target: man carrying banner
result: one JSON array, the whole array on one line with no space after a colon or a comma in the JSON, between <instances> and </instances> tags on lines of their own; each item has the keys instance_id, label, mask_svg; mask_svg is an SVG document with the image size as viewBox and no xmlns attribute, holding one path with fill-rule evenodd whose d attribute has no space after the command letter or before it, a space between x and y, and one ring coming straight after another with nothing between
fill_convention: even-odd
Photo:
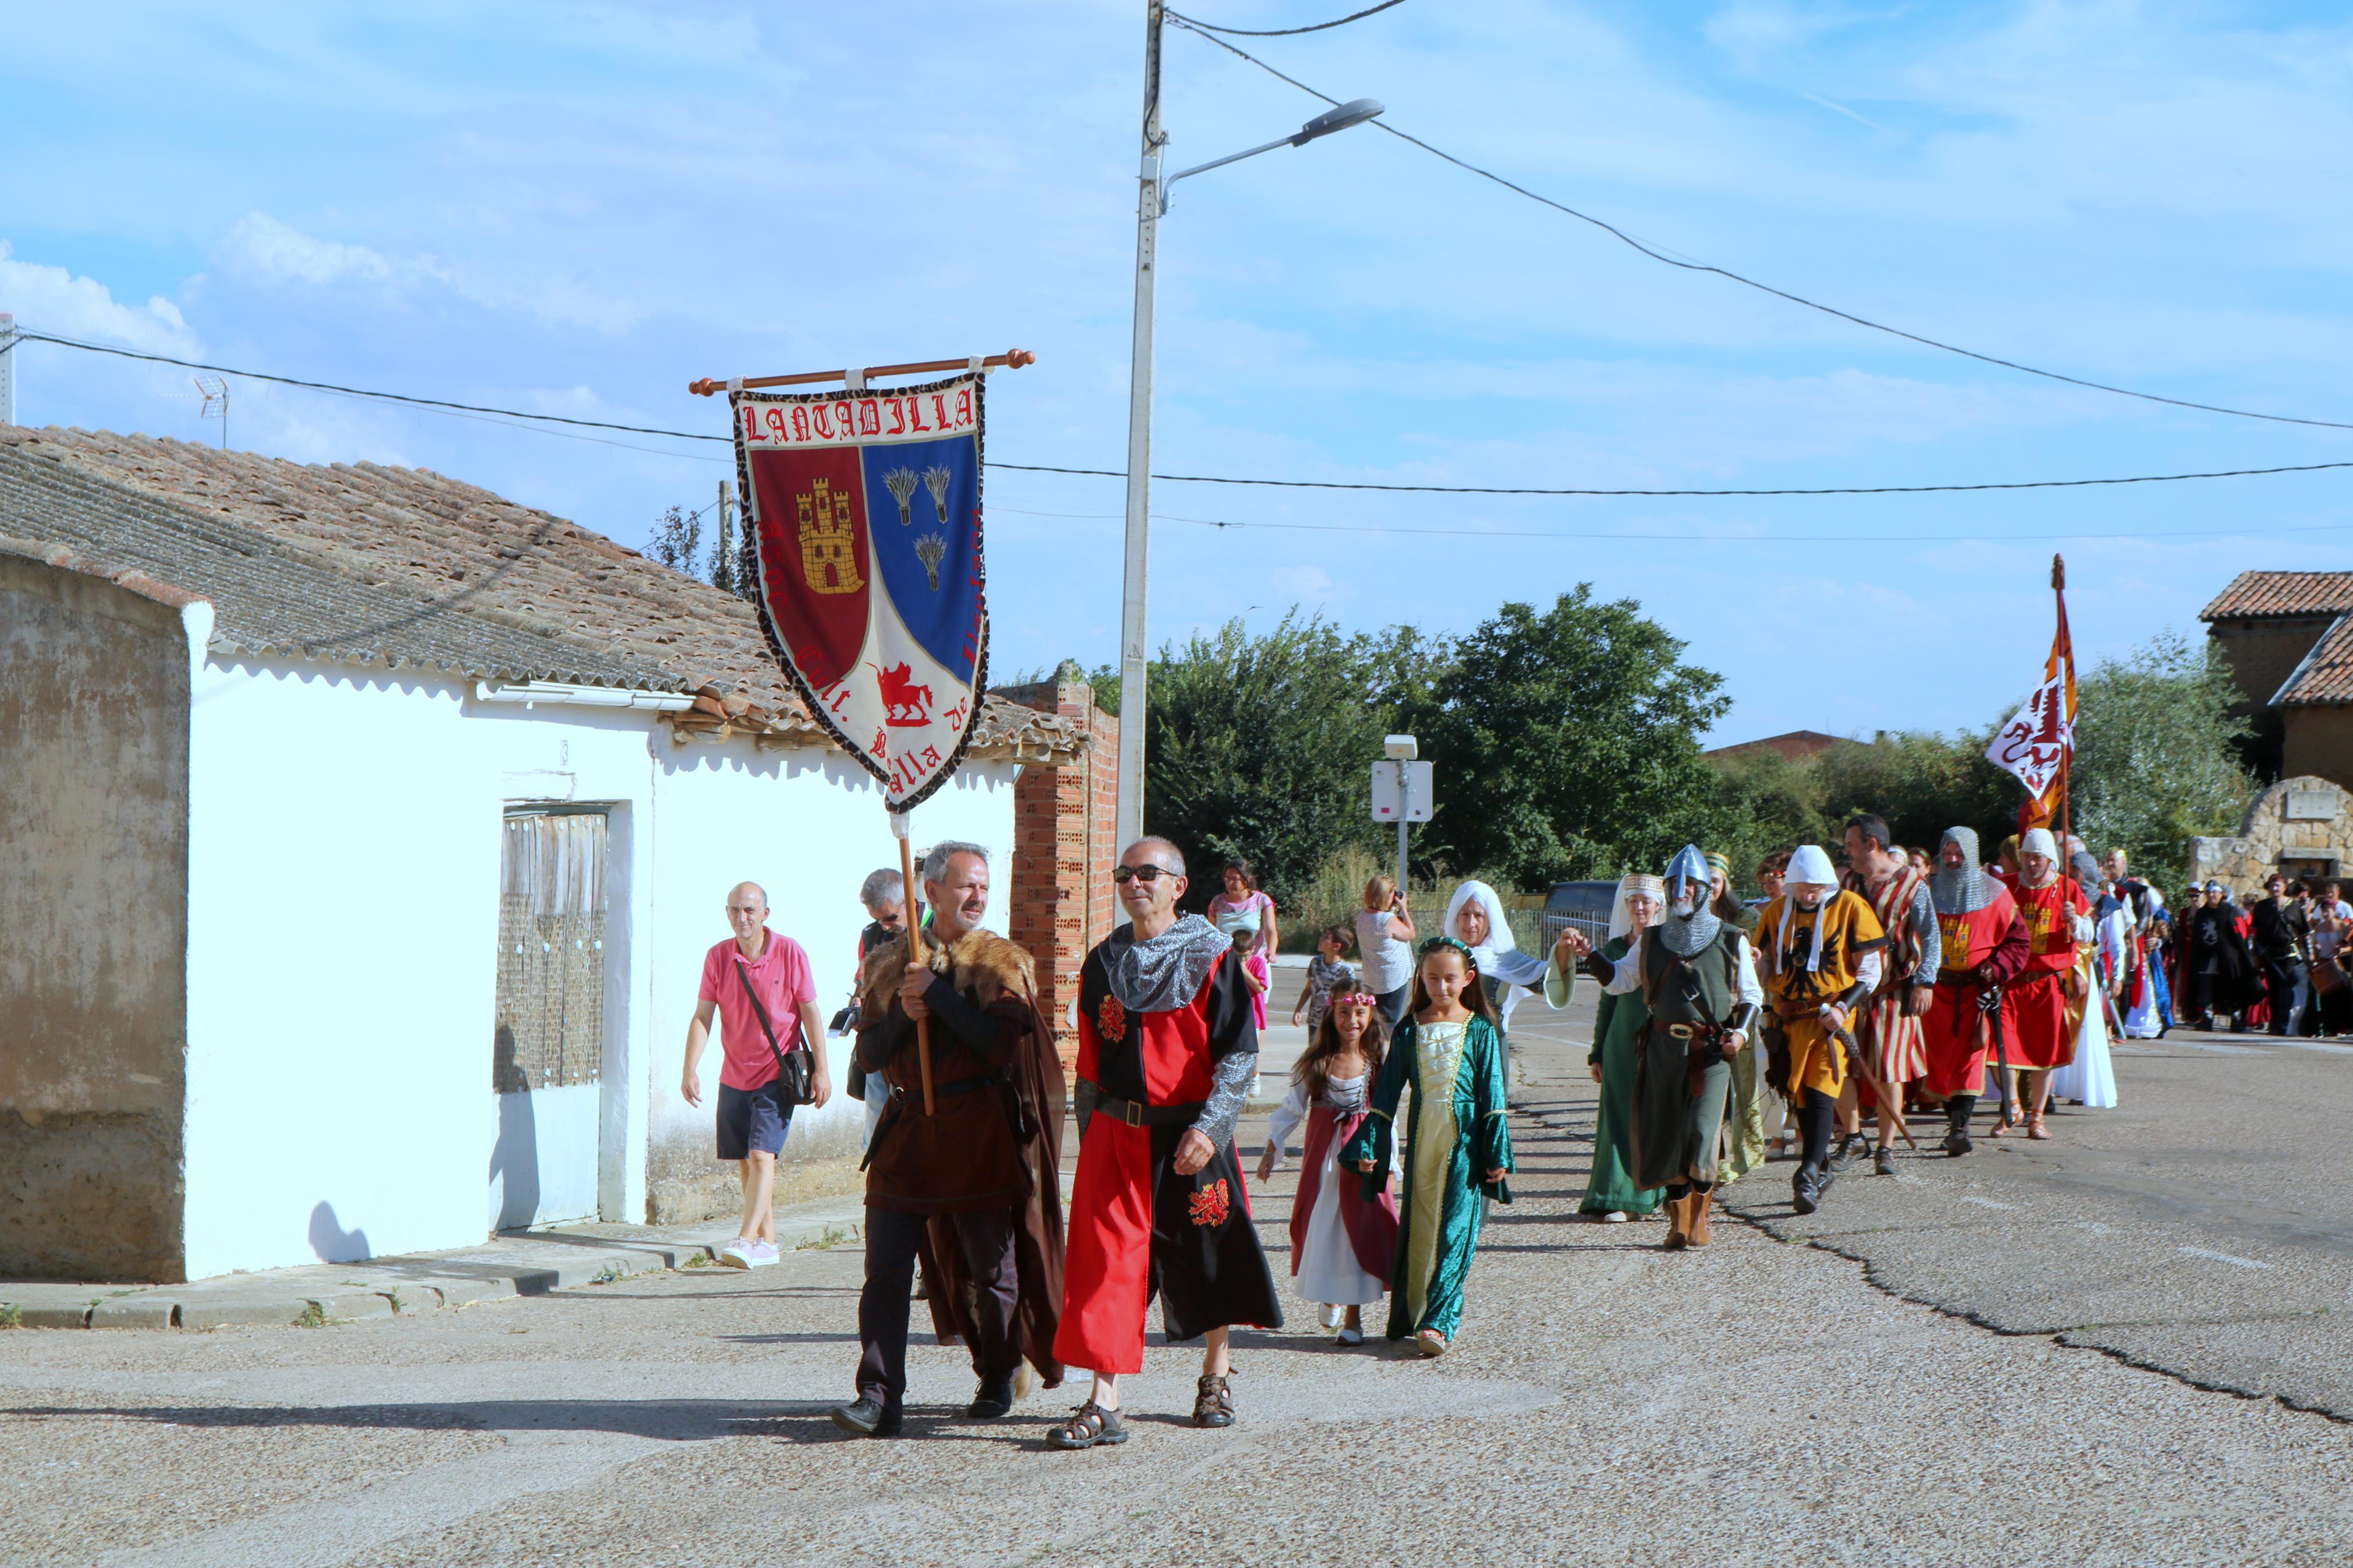
<instances>
[{"instance_id":1,"label":"man carrying banner","mask_svg":"<svg viewBox=\"0 0 2353 1568\"><path fill-rule=\"evenodd\" d=\"M1835 1110L1851 1069L1868 1071L1848 1022L1877 985L1887 938L1876 916L1861 896L1841 889L1829 856L1819 846L1804 845L1793 853L1785 879L1783 896L1764 908L1758 925L1759 943L1770 955L1762 978L1786 1041L1787 1065L1776 1064L1777 1088L1799 1108L1804 1153L1793 1181L1793 1206L1799 1215L1812 1214L1835 1177L1830 1163Z\"/></svg>"},{"instance_id":2,"label":"man carrying banner","mask_svg":"<svg viewBox=\"0 0 2353 1568\"><path fill-rule=\"evenodd\" d=\"M2051 1138L2043 1119L2051 1071L2073 1060L2075 1038L2068 1012L2080 979L2076 963L2077 946L2092 940L2091 905L2079 886L2061 873L2058 846L2050 829L2036 827L2021 836L2019 853L2021 872L2013 898L2031 941L2031 955L2003 994L2003 1013L2010 1047L2008 1065L2021 1072L2017 1090L2005 1081L2002 1093L2022 1106L2028 1137L2039 1142ZM2004 1121L1992 1135L2004 1136L2010 1119L2006 1109Z\"/></svg>"},{"instance_id":3,"label":"man carrying banner","mask_svg":"<svg viewBox=\"0 0 2353 1568\"><path fill-rule=\"evenodd\" d=\"M1233 1424L1227 1331L1235 1323L1278 1328L1282 1321L1271 1275L1255 1233L1231 1135L1257 1068L1258 1037L1241 965L1229 941L1201 917L1176 910L1187 884L1181 853L1167 840L1147 837L1126 847L1113 876L1129 921L1090 952L1081 973L1076 1096L1081 1152L1071 1203L1067 1286L1055 1348L1060 1361L1094 1373L1090 1398L1046 1435L1050 1447L1071 1450L1125 1442L1128 1433L1119 1408L1119 1376L1143 1369L1145 1311L1156 1291L1170 1341L1207 1338L1192 1421L1208 1428Z\"/></svg>"},{"instance_id":4,"label":"man carrying banner","mask_svg":"<svg viewBox=\"0 0 2353 1568\"><path fill-rule=\"evenodd\" d=\"M1856 1033L1876 1068L1878 1079L1894 1096L1896 1103L1878 1102L1874 1168L1879 1174L1894 1174L1893 1134L1902 1123L1905 1087L1926 1072L1926 1049L1921 1021L1931 1003L1941 952L1936 913L1926 881L1894 847L1890 829L1883 817L1863 814L1848 822L1844 837L1853 889L1864 897L1888 936L1888 960ZM1858 1086L1850 1081L1841 1105L1841 1122L1850 1132L1859 1128Z\"/></svg>"},{"instance_id":5,"label":"man carrying banner","mask_svg":"<svg viewBox=\"0 0 2353 1568\"><path fill-rule=\"evenodd\" d=\"M2002 1026L2001 991L2028 958L2031 942L2009 889L1979 865L1978 835L1969 827L1955 826L1944 834L1928 887L1939 927L1940 952L1933 1000L1924 1020L1925 1094L1944 1099L1949 1129L1942 1145L1947 1154L1957 1158L1974 1148L1967 1129L1985 1079L1989 1052L2007 1060L2007 1047L1999 1037Z\"/></svg>"},{"instance_id":6,"label":"man carrying banner","mask_svg":"<svg viewBox=\"0 0 2353 1568\"><path fill-rule=\"evenodd\" d=\"M857 1401L832 1413L836 1424L860 1436L892 1436L901 1430L911 1283L919 1255L934 1328L943 1342L960 1338L969 1349L979 1383L966 1415L983 1419L1005 1415L1014 1404L1016 1375L1025 1356L1047 1388L1060 1385L1062 1369L1052 1354L1064 1266L1059 1161L1065 1096L1050 1029L1036 1005L1032 957L1019 946L980 927L990 892L987 852L978 845L948 841L924 857L923 890L933 917L923 963L913 963L904 933L866 955L861 979L857 1063L889 1084L889 1098L869 1152L865 1276L860 1304L860 1359ZM929 1021L934 1107L926 1113L916 1047L916 1026Z\"/></svg>"}]
</instances>

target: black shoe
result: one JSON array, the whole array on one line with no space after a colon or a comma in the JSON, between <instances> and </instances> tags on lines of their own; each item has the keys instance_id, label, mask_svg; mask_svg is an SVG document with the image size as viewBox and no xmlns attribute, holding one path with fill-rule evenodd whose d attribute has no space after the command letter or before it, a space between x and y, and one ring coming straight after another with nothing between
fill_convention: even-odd
<instances>
[{"instance_id":1,"label":"black shoe","mask_svg":"<svg viewBox=\"0 0 2353 1568\"><path fill-rule=\"evenodd\" d=\"M1943 1140L1942 1146L1947 1156L1959 1157L1973 1152L1973 1142L1965 1131L1958 1127L1954 1127Z\"/></svg>"},{"instance_id":2,"label":"black shoe","mask_svg":"<svg viewBox=\"0 0 2353 1568\"><path fill-rule=\"evenodd\" d=\"M1825 1183L1821 1174L1810 1165L1801 1163L1793 1179L1793 1211L1799 1215L1807 1215L1816 1211Z\"/></svg>"},{"instance_id":3,"label":"black shoe","mask_svg":"<svg viewBox=\"0 0 2353 1568\"><path fill-rule=\"evenodd\" d=\"M1896 1173L1892 1146L1881 1145L1874 1152L1874 1170L1878 1175L1892 1176Z\"/></svg>"},{"instance_id":4,"label":"black shoe","mask_svg":"<svg viewBox=\"0 0 2353 1568\"><path fill-rule=\"evenodd\" d=\"M831 1419L837 1426L852 1435L874 1437L895 1437L901 1434L902 1418L899 1412L887 1410L881 1403L869 1396L862 1396L848 1405L837 1407L830 1412Z\"/></svg>"},{"instance_id":5,"label":"black shoe","mask_svg":"<svg viewBox=\"0 0 2353 1568\"><path fill-rule=\"evenodd\" d=\"M1868 1141L1859 1132L1845 1136L1827 1162L1828 1172L1833 1175L1844 1172L1868 1146Z\"/></svg>"},{"instance_id":6,"label":"black shoe","mask_svg":"<svg viewBox=\"0 0 2353 1568\"><path fill-rule=\"evenodd\" d=\"M1014 1377L1009 1373L1002 1376L982 1380L965 1413L968 1417L977 1419L995 1419L1009 1413L1015 1401Z\"/></svg>"}]
</instances>

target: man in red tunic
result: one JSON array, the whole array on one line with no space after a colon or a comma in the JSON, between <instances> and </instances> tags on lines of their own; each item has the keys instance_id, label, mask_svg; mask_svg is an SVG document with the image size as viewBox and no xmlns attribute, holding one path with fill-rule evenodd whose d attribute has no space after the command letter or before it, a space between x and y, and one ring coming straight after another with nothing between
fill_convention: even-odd
<instances>
[{"instance_id":1,"label":"man in red tunic","mask_svg":"<svg viewBox=\"0 0 2353 1568\"><path fill-rule=\"evenodd\" d=\"M2051 1071L2073 1061L2074 1037L2068 1014L2078 944L2091 940L2091 906L2079 885L2061 873L2055 839L2047 828L2035 828L2022 836L2019 854L2021 874L2012 894L2031 941L2031 954L2018 976L2004 989L2003 1006L2010 1041L2010 1061L2021 1074L2015 1101L2024 1106L2028 1137L2040 1141L2051 1137L2043 1120ZM2001 1136L2007 1127L1997 1127L1994 1136ZM2005 1083L2006 1099L2014 1093Z\"/></svg>"},{"instance_id":2,"label":"man in red tunic","mask_svg":"<svg viewBox=\"0 0 2353 1568\"><path fill-rule=\"evenodd\" d=\"M1156 1292L1172 1342L1207 1336L1193 1421L1209 1428L1233 1424L1227 1331L1235 1323L1278 1328L1282 1321L1272 1278L1253 1227L1231 1135L1256 1070L1258 1037L1241 965L1229 939L1198 915L1178 915L1176 905L1187 888L1184 861L1175 844L1149 837L1127 847L1113 875L1129 921L1091 952L1081 972L1076 1097L1081 1144L1069 1217L1066 1288L1055 1347L1058 1361L1093 1372L1091 1398L1046 1436L1050 1447L1072 1450L1126 1440L1118 1402L1118 1376L1142 1370L1146 1310Z\"/></svg>"},{"instance_id":3,"label":"man in red tunic","mask_svg":"<svg viewBox=\"0 0 2353 1568\"><path fill-rule=\"evenodd\" d=\"M1924 1093L1945 1100L1949 1130L1942 1146L1956 1158L1972 1151L1968 1126L1984 1080L1992 1032L2002 1026L2000 998L2003 987L2028 958L2031 943L2010 891L1978 864L1978 840L1974 829L1956 826L1944 834L1929 887L1939 927L1940 952L1932 1003L1923 1022L1926 1069L1922 1082Z\"/></svg>"}]
</instances>

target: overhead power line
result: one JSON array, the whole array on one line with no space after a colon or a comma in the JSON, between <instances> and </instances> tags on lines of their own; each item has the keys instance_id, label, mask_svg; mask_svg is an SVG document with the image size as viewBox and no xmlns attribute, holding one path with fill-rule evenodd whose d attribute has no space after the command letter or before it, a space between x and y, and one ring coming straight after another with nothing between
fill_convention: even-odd
<instances>
[{"instance_id":1,"label":"overhead power line","mask_svg":"<svg viewBox=\"0 0 2353 1568\"><path fill-rule=\"evenodd\" d=\"M1608 221L1534 191L1492 171L1470 163L1398 129L1385 117L1368 123L1457 167L1599 229L1651 259L1685 271L1711 274L1804 308L1926 347L2051 381L2151 403L2248 419L2329 429L2353 429L2353 423L2259 412L2148 393L2047 370L1909 331L1778 288L1718 266L1683 259L1653 248ZM1166 19L1306 93L1335 107L1339 101L1260 59L1176 13L1169 12Z\"/></svg>"},{"instance_id":2,"label":"overhead power line","mask_svg":"<svg viewBox=\"0 0 2353 1568\"><path fill-rule=\"evenodd\" d=\"M1155 512L1153 521L1198 524L1220 529L1263 529L1292 531L1370 532L1480 540L1503 538L1535 540L1575 544L1593 541L1751 544L1889 542L1883 536L1852 534L1742 534L1577 530L1574 531L1409 527L1382 524L1324 524L1251 521L1220 521ZM2169 540L2353 531L2353 522L2258 529L2231 528L2084 532L2057 532L2037 530L2030 533L1982 534L1905 534L1894 543L2038 543L2048 541L2161 542ZM1124 514L1081 514L997 507L996 513L1084 521L1120 521Z\"/></svg>"},{"instance_id":3,"label":"overhead power line","mask_svg":"<svg viewBox=\"0 0 2353 1568\"><path fill-rule=\"evenodd\" d=\"M595 429L688 439L730 441L732 437L684 432L501 408L407 395L395 394L227 367L20 330L18 338L121 357L240 376L248 379L362 398L480 415L492 415Z\"/></svg>"},{"instance_id":4,"label":"overhead power line","mask_svg":"<svg viewBox=\"0 0 2353 1568\"><path fill-rule=\"evenodd\" d=\"M2353 460L2237 469L2115 477L1915 485L1709 489L1453 486L1241 478L1154 473L1154 481L1191 482L1273 488L1410 493L1610 498L1787 497L1942 493L2037 489L2179 482L2353 468ZM1123 471L988 461L988 467L1052 473L1124 478Z\"/></svg>"},{"instance_id":5,"label":"overhead power line","mask_svg":"<svg viewBox=\"0 0 2353 1568\"><path fill-rule=\"evenodd\" d=\"M1323 31L1357 21L1402 4L1404 0L1383 0L1378 4L1334 20L1304 26L1282 29L1250 30L1219 26L1183 16L1172 11L1163 11L1168 19L1202 31L1248 37L1284 37Z\"/></svg>"},{"instance_id":6,"label":"overhead power line","mask_svg":"<svg viewBox=\"0 0 2353 1568\"><path fill-rule=\"evenodd\" d=\"M1948 493L2154 484L2323 471L2353 468L2353 460L2231 469L2073 479L1909 485L1759 488L1630 488L1430 485L1155 473L1154 480L1249 487L1398 493L1620 498L1786 497ZM141 361L163 363L401 405L413 405L455 416L520 421L732 445L733 436L604 422L357 388L213 364L20 330L17 338ZM1124 470L1006 462L988 458L987 467L1010 470L1124 479ZM628 448L694 460L709 460L690 453L663 453L654 448Z\"/></svg>"}]
</instances>

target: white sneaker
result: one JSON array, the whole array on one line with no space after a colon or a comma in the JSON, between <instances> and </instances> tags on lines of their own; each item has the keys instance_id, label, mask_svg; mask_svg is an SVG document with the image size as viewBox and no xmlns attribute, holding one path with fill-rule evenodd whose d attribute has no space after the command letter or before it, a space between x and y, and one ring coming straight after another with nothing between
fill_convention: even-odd
<instances>
[{"instance_id":1,"label":"white sneaker","mask_svg":"<svg viewBox=\"0 0 2353 1568\"><path fill-rule=\"evenodd\" d=\"M723 1266L747 1269L753 1267L752 1249L759 1244L739 1237L721 1249L716 1260Z\"/></svg>"},{"instance_id":2,"label":"white sneaker","mask_svg":"<svg viewBox=\"0 0 2353 1568\"><path fill-rule=\"evenodd\" d=\"M1336 1338L1339 1344L1345 1346L1360 1345L1365 1338L1361 1328L1342 1327L1338 1331Z\"/></svg>"},{"instance_id":3,"label":"white sneaker","mask_svg":"<svg viewBox=\"0 0 2353 1568\"><path fill-rule=\"evenodd\" d=\"M1321 1326L1327 1331L1335 1330L1340 1326L1345 1317L1344 1308L1332 1305L1326 1305L1322 1308L1321 1316Z\"/></svg>"},{"instance_id":4,"label":"white sneaker","mask_svg":"<svg viewBox=\"0 0 2353 1568\"><path fill-rule=\"evenodd\" d=\"M743 1266L754 1268L776 1265L779 1260L779 1251L773 1243L756 1240L748 1244L745 1249L747 1262Z\"/></svg>"},{"instance_id":5,"label":"white sneaker","mask_svg":"<svg viewBox=\"0 0 2353 1568\"><path fill-rule=\"evenodd\" d=\"M1628 1211L1609 1211L1599 1216L1601 1222L1610 1224L1626 1223L1631 1218Z\"/></svg>"}]
</instances>

